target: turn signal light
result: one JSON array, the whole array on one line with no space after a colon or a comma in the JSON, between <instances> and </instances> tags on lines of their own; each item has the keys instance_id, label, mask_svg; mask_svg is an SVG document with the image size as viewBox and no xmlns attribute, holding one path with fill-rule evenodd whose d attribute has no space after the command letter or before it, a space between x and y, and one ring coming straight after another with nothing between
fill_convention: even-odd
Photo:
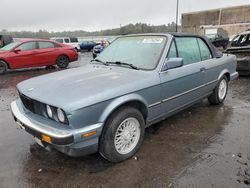
<instances>
[{"instance_id":1,"label":"turn signal light","mask_svg":"<svg viewBox=\"0 0 250 188\"><path fill-rule=\"evenodd\" d=\"M51 139L52 138L46 135L41 134L43 135L40 137L42 137L42 141L44 141L51 144L52 143Z\"/></svg>"},{"instance_id":2,"label":"turn signal light","mask_svg":"<svg viewBox=\"0 0 250 188\"><path fill-rule=\"evenodd\" d=\"M94 131L92 132L90 132L82 135L82 137L88 137L96 134L98 132Z\"/></svg>"}]
</instances>

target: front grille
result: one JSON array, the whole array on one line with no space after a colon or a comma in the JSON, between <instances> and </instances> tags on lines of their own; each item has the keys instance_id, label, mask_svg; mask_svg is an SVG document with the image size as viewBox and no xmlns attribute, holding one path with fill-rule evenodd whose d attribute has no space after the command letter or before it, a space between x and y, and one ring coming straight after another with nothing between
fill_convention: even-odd
<instances>
[{"instance_id":1,"label":"front grille","mask_svg":"<svg viewBox=\"0 0 250 188\"><path fill-rule=\"evenodd\" d=\"M22 94L20 94L20 97L22 102L25 107L25 108L34 113L35 113L33 100Z\"/></svg>"},{"instance_id":2,"label":"front grille","mask_svg":"<svg viewBox=\"0 0 250 188\"><path fill-rule=\"evenodd\" d=\"M33 113L44 116L45 117L46 117L45 108L45 104L42 103L35 100L31 99L28 97L20 93L20 98L22 102L26 109L32 112Z\"/></svg>"},{"instance_id":3,"label":"front grille","mask_svg":"<svg viewBox=\"0 0 250 188\"><path fill-rule=\"evenodd\" d=\"M36 100L30 98L19 92L19 95L22 102L25 108L29 111L35 114L40 115L44 117L49 118L47 114L46 108L46 104L43 103ZM52 119L58 122L59 122L56 111L57 108L52 106L49 106L52 108L53 114L53 118L50 119ZM60 122L68 125L69 123L66 115L65 114L66 119L65 122Z\"/></svg>"}]
</instances>

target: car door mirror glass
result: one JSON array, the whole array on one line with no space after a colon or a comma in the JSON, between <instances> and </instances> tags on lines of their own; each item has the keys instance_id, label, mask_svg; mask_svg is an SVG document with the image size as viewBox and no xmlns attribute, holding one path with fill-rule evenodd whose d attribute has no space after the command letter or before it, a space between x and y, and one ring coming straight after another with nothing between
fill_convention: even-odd
<instances>
[{"instance_id":1,"label":"car door mirror glass","mask_svg":"<svg viewBox=\"0 0 250 188\"><path fill-rule=\"evenodd\" d=\"M170 69L177 68L183 66L183 58L168 58L170 59L165 59L164 65L162 69L162 71L165 71Z\"/></svg>"}]
</instances>

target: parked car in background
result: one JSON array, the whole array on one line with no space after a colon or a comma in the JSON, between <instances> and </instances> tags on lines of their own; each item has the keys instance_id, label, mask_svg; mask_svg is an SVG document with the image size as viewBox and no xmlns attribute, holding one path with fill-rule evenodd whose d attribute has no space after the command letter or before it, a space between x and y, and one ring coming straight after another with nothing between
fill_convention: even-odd
<instances>
[{"instance_id":1,"label":"parked car in background","mask_svg":"<svg viewBox=\"0 0 250 188\"><path fill-rule=\"evenodd\" d=\"M70 46L55 42L56 41L37 39L25 39L27 40L22 40L11 43L0 49L0 73L5 73L9 69L16 69L23 68L38 67L45 66L56 65L61 68L67 68L69 63L78 59L78 54L75 49L75 48Z\"/></svg>"},{"instance_id":2,"label":"parked car in background","mask_svg":"<svg viewBox=\"0 0 250 188\"><path fill-rule=\"evenodd\" d=\"M229 46L226 51L228 53L230 53L236 55L237 59L237 71L238 71L240 75L250 75L250 31L246 31L234 37L231 42Z\"/></svg>"},{"instance_id":3,"label":"parked car in background","mask_svg":"<svg viewBox=\"0 0 250 188\"><path fill-rule=\"evenodd\" d=\"M96 46L96 43L93 41L82 41L80 44L80 50L83 51L89 51L93 50L94 46Z\"/></svg>"},{"instance_id":4,"label":"parked car in background","mask_svg":"<svg viewBox=\"0 0 250 188\"><path fill-rule=\"evenodd\" d=\"M78 38L74 37L55 37L50 39L53 40L57 42L73 46L77 51L80 51L80 47L79 43Z\"/></svg>"},{"instance_id":5,"label":"parked car in background","mask_svg":"<svg viewBox=\"0 0 250 188\"><path fill-rule=\"evenodd\" d=\"M99 43L101 44L99 44L95 46L94 45L93 52L93 56L94 60L105 48L109 45L109 42L108 41L104 41L104 40Z\"/></svg>"},{"instance_id":6,"label":"parked car in background","mask_svg":"<svg viewBox=\"0 0 250 188\"><path fill-rule=\"evenodd\" d=\"M0 34L0 48L1 48L7 45L12 42L13 42L13 39L11 35L7 35L3 34L5 35Z\"/></svg>"},{"instance_id":7,"label":"parked car in background","mask_svg":"<svg viewBox=\"0 0 250 188\"><path fill-rule=\"evenodd\" d=\"M221 50L222 51L226 49L229 43L229 39L227 31L221 28L206 28L205 31L205 36L209 38L214 46Z\"/></svg>"},{"instance_id":8,"label":"parked car in background","mask_svg":"<svg viewBox=\"0 0 250 188\"><path fill-rule=\"evenodd\" d=\"M210 104L217 105L223 103L226 97L228 88L228 82L237 78L236 65L236 57L232 55L223 55L205 38L199 36L177 33L179 34L146 34L123 36L118 38L113 42L91 63L83 67L54 73L30 79L17 84L17 89L20 96L17 100L11 103L11 108L14 119L22 128L35 137L37 142L44 147L54 148L70 156L81 156L99 151L103 157L112 162L118 162L128 159L136 153L143 141L145 128L162 120L208 97Z\"/></svg>"}]
</instances>

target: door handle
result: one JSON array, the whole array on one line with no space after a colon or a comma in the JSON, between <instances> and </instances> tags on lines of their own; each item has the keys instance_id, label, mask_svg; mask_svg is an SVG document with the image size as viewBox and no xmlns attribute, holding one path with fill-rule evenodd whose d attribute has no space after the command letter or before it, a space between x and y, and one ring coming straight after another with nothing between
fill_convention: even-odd
<instances>
[{"instance_id":1,"label":"door handle","mask_svg":"<svg viewBox=\"0 0 250 188\"><path fill-rule=\"evenodd\" d=\"M200 72L205 72L206 68L205 67L201 67L203 68L200 68Z\"/></svg>"}]
</instances>

